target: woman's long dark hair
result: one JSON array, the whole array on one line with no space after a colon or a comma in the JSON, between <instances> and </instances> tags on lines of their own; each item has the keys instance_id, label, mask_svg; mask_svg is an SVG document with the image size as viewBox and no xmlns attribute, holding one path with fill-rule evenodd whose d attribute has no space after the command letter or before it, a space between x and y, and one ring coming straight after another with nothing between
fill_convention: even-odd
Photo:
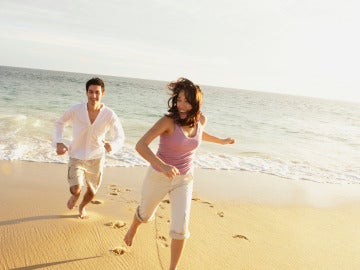
<instances>
[{"instance_id":1,"label":"woman's long dark hair","mask_svg":"<svg viewBox=\"0 0 360 270\"><path fill-rule=\"evenodd\" d=\"M200 109L202 104L202 99L203 95L200 87L189 80L185 78L180 78L176 81L170 82L167 86L171 92L171 96L168 101L168 107L169 107L167 116L173 119L178 124L182 126L190 126L192 127L199 121L201 113ZM192 109L188 113L187 117L185 119L181 119L178 110L177 106L177 102L178 96L181 91L184 91L185 97L188 102L192 105Z\"/></svg>"}]
</instances>

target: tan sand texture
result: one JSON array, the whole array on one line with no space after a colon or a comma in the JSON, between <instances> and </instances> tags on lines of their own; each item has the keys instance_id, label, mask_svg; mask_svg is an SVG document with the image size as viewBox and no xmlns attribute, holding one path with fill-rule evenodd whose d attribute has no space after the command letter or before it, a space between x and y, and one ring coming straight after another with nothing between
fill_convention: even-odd
<instances>
[{"instance_id":1,"label":"tan sand texture","mask_svg":"<svg viewBox=\"0 0 360 270\"><path fill-rule=\"evenodd\" d=\"M360 188L356 185L335 185L289 180L263 174L235 171L221 171L196 169L195 183L190 224L191 236L187 243L178 269L359 269L360 263L360 203ZM0 269L167 269L170 255L169 218L169 203L166 197L159 208L154 221L139 228L132 247L126 247L122 240L128 228L139 200L141 184L147 168L105 168L104 181L96 197L86 210L91 218L84 220L78 218L77 207L71 211L65 206L70 194L66 179L66 164L0 161Z\"/></svg>"}]
</instances>

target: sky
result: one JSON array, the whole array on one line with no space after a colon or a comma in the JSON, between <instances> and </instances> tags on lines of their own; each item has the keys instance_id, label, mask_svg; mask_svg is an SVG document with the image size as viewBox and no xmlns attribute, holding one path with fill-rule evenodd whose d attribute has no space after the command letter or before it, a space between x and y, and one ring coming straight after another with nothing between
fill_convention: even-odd
<instances>
[{"instance_id":1,"label":"sky","mask_svg":"<svg viewBox=\"0 0 360 270\"><path fill-rule=\"evenodd\" d=\"M0 0L0 65L35 68L168 81L186 77L199 84L278 93L360 102L359 64L360 60L360 15L360 2L356 0L184 0L132 0L124 1L118 0L96 1L74 0L51 1L39 0Z\"/></svg>"}]
</instances>

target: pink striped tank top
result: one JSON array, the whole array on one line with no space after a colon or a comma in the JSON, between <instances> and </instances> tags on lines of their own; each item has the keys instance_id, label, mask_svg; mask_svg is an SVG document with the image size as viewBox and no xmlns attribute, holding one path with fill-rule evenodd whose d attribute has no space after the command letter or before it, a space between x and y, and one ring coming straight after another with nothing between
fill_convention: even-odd
<instances>
[{"instance_id":1,"label":"pink striped tank top","mask_svg":"<svg viewBox=\"0 0 360 270\"><path fill-rule=\"evenodd\" d=\"M159 147L157 152L157 156L162 159L165 163L169 164L175 167L179 170L181 175L184 175L188 173L192 170L193 161L196 149L198 148L201 142L202 136L202 128L200 123L197 124L196 136L192 137L187 137L184 133L180 125L175 124L175 129L173 134L169 135L161 134L160 137Z\"/></svg>"}]
</instances>

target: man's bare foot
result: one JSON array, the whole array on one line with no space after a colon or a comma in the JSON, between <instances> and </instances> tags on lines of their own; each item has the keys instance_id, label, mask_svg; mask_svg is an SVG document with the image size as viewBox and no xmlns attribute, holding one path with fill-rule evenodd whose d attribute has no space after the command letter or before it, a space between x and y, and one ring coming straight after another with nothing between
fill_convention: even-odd
<instances>
[{"instance_id":1,"label":"man's bare foot","mask_svg":"<svg viewBox=\"0 0 360 270\"><path fill-rule=\"evenodd\" d=\"M74 208L79 197L79 196L72 195L69 199L67 203L67 206L70 210L74 209Z\"/></svg>"},{"instance_id":2,"label":"man's bare foot","mask_svg":"<svg viewBox=\"0 0 360 270\"><path fill-rule=\"evenodd\" d=\"M84 207L83 208L79 208L79 217L82 219L88 219L89 217L87 214L87 213Z\"/></svg>"},{"instance_id":3,"label":"man's bare foot","mask_svg":"<svg viewBox=\"0 0 360 270\"><path fill-rule=\"evenodd\" d=\"M132 242L136 232L136 230L131 226L125 236L123 240L124 240L125 244L128 246L132 246Z\"/></svg>"}]
</instances>

